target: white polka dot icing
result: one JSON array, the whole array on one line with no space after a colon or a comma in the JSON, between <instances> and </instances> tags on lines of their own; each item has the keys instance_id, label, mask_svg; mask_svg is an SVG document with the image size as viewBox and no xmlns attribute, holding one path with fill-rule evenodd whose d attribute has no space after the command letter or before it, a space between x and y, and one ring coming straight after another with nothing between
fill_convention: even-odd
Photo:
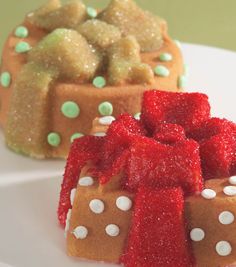
<instances>
[{"instance_id":1,"label":"white polka dot icing","mask_svg":"<svg viewBox=\"0 0 236 267\"><path fill-rule=\"evenodd\" d=\"M117 198L116 201L116 205L119 209L123 211L127 211L131 209L132 205L132 203L131 199L125 196L121 196Z\"/></svg>"},{"instance_id":2,"label":"white polka dot icing","mask_svg":"<svg viewBox=\"0 0 236 267\"><path fill-rule=\"evenodd\" d=\"M229 196L236 196L236 186L228 186L224 187L223 191L224 193L225 194Z\"/></svg>"},{"instance_id":3,"label":"white polka dot icing","mask_svg":"<svg viewBox=\"0 0 236 267\"><path fill-rule=\"evenodd\" d=\"M93 185L94 181L92 177L88 176L84 176L86 177L82 177L78 180L80 181L78 182L80 186L89 186Z\"/></svg>"},{"instance_id":4,"label":"white polka dot icing","mask_svg":"<svg viewBox=\"0 0 236 267\"><path fill-rule=\"evenodd\" d=\"M217 251L218 255L223 256L227 256L231 254L232 250L232 248L229 242L225 241L221 241L217 243L216 246L216 253Z\"/></svg>"},{"instance_id":5,"label":"white polka dot icing","mask_svg":"<svg viewBox=\"0 0 236 267\"><path fill-rule=\"evenodd\" d=\"M72 233L73 233L76 238L79 239L85 239L87 237L88 233L88 231L86 227L82 226L79 226L75 228Z\"/></svg>"},{"instance_id":6,"label":"white polka dot icing","mask_svg":"<svg viewBox=\"0 0 236 267\"><path fill-rule=\"evenodd\" d=\"M229 211L224 211L220 213L219 218L218 218L220 223L224 225L228 225L232 223L233 223L235 218L233 213Z\"/></svg>"},{"instance_id":7,"label":"white polka dot icing","mask_svg":"<svg viewBox=\"0 0 236 267\"><path fill-rule=\"evenodd\" d=\"M102 125L109 125L116 119L112 116L105 116L101 118L99 118L99 123Z\"/></svg>"},{"instance_id":8,"label":"white polka dot icing","mask_svg":"<svg viewBox=\"0 0 236 267\"><path fill-rule=\"evenodd\" d=\"M105 207L103 201L102 201L98 199L94 199L90 201L89 206L92 212L97 213L95 214L99 214L103 212Z\"/></svg>"},{"instance_id":9,"label":"white polka dot icing","mask_svg":"<svg viewBox=\"0 0 236 267\"><path fill-rule=\"evenodd\" d=\"M205 189L201 192L201 196L206 199L214 199L216 196L216 192L214 190L210 189Z\"/></svg>"},{"instance_id":10,"label":"white polka dot icing","mask_svg":"<svg viewBox=\"0 0 236 267\"><path fill-rule=\"evenodd\" d=\"M71 205L73 206L74 201L76 192L76 188L75 188L71 190L70 199Z\"/></svg>"},{"instance_id":11,"label":"white polka dot icing","mask_svg":"<svg viewBox=\"0 0 236 267\"><path fill-rule=\"evenodd\" d=\"M191 240L197 242L202 241L205 237L205 233L203 229L199 228L195 228L191 230L190 235Z\"/></svg>"},{"instance_id":12,"label":"white polka dot icing","mask_svg":"<svg viewBox=\"0 0 236 267\"><path fill-rule=\"evenodd\" d=\"M69 224L71 216L72 211L70 208L67 213L66 221L65 230L65 237L69 229Z\"/></svg>"},{"instance_id":13,"label":"white polka dot icing","mask_svg":"<svg viewBox=\"0 0 236 267\"><path fill-rule=\"evenodd\" d=\"M229 183L232 185L236 185L236 176L233 176L229 178Z\"/></svg>"},{"instance_id":14,"label":"white polka dot icing","mask_svg":"<svg viewBox=\"0 0 236 267\"><path fill-rule=\"evenodd\" d=\"M114 224L110 224L106 226L105 230L107 234L108 235L112 237L115 237L119 235L120 230L118 226Z\"/></svg>"},{"instance_id":15,"label":"white polka dot icing","mask_svg":"<svg viewBox=\"0 0 236 267\"><path fill-rule=\"evenodd\" d=\"M104 132L96 132L98 133L94 133L94 136L98 137L102 137L106 136L106 133Z\"/></svg>"}]
</instances>

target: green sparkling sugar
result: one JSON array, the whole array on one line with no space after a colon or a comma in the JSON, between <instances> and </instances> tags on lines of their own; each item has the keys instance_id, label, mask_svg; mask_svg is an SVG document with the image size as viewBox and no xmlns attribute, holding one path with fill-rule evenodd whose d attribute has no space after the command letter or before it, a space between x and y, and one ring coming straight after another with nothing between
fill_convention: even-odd
<instances>
[{"instance_id":1,"label":"green sparkling sugar","mask_svg":"<svg viewBox=\"0 0 236 267\"><path fill-rule=\"evenodd\" d=\"M90 18L96 18L97 16L97 10L92 7L87 7L87 13Z\"/></svg>"},{"instance_id":2,"label":"green sparkling sugar","mask_svg":"<svg viewBox=\"0 0 236 267\"><path fill-rule=\"evenodd\" d=\"M29 51L30 49L31 51L31 45L30 47L29 43L22 41L18 43L15 48L15 52L18 53L25 53Z\"/></svg>"},{"instance_id":3,"label":"green sparkling sugar","mask_svg":"<svg viewBox=\"0 0 236 267\"><path fill-rule=\"evenodd\" d=\"M105 78L101 76L98 76L94 78L93 83L94 87L99 88L104 88L106 85L106 79Z\"/></svg>"},{"instance_id":4,"label":"green sparkling sugar","mask_svg":"<svg viewBox=\"0 0 236 267\"><path fill-rule=\"evenodd\" d=\"M159 76L164 77L168 77L170 73L169 69L166 67L162 65L159 65L154 68L154 73Z\"/></svg>"},{"instance_id":5,"label":"green sparkling sugar","mask_svg":"<svg viewBox=\"0 0 236 267\"><path fill-rule=\"evenodd\" d=\"M181 75L180 77L179 75L178 82L178 87L181 88L181 89L186 87L187 85L187 77L185 75Z\"/></svg>"},{"instance_id":6,"label":"green sparkling sugar","mask_svg":"<svg viewBox=\"0 0 236 267\"><path fill-rule=\"evenodd\" d=\"M20 38L24 38L28 37L29 33L27 28L24 26L20 26L16 28L15 32L15 36Z\"/></svg>"},{"instance_id":7,"label":"green sparkling sugar","mask_svg":"<svg viewBox=\"0 0 236 267\"><path fill-rule=\"evenodd\" d=\"M72 135L70 139L70 140L72 144L74 140L78 138L80 138L84 136L84 134L80 133L76 133Z\"/></svg>"},{"instance_id":8,"label":"green sparkling sugar","mask_svg":"<svg viewBox=\"0 0 236 267\"><path fill-rule=\"evenodd\" d=\"M98 109L99 113L103 116L108 116L112 115L113 111L113 105L109 102L106 101L106 102L101 103L98 107Z\"/></svg>"},{"instance_id":9,"label":"green sparkling sugar","mask_svg":"<svg viewBox=\"0 0 236 267\"><path fill-rule=\"evenodd\" d=\"M48 134L47 138L48 144L54 147L58 147L59 146L61 142L61 138L59 134L54 132L52 132Z\"/></svg>"},{"instance_id":10,"label":"green sparkling sugar","mask_svg":"<svg viewBox=\"0 0 236 267\"><path fill-rule=\"evenodd\" d=\"M171 61L173 58L171 54L169 53L164 53L160 54L160 57L159 57L161 61L166 62Z\"/></svg>"},{"instance_id":11,"label":"green sparkling sugar","mask_svg":"<svg viewBox=\"0 0 236 267\"><path fill-rule=\"evenodd\" d=\"M80 113L80 109L78 105L74 102L72 101L68 101L64 103L61 107L61 111L65 117L73 119L74 118L78 117Z\"/></svg>"},{"instance_id":12,"label":"green sparkling sugar","mask_svg":"<svg viewBox=\"0 0 236 267\"><path fill-rule=\"evenodd\" d=\"M10 86L11 82L11 74L8 72L3 72L0 77L0 82L2 87L7 88Z\"/></svg>"}]
</instances>

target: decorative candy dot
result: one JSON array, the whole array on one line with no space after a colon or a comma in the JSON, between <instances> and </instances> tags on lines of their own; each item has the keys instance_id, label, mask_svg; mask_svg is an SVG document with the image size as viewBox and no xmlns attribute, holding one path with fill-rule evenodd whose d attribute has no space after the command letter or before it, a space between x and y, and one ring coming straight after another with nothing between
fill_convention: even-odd
<instances>
[{"instance_id":1,"label":"decorative candy dot","mask_svg":"<svg viewBox=\"0 0 236 267\"><path fill-rule=\"evenodd\" d=\"M120 230L118 226L114 224L110 224L106 226L105 230L107 234L108 235L112 237L115 237L119 235Z\"/></svg>"},{"instance_id":2,"label":"decorative candy dot","mask_svg":"<svg viewBox=\"0 0 236 267\"><path fill-rule=\"evenodd\" d=\"M1 74L0 83L1 81L1 86L3 86L5 88L9 87L11 83L11 74L8 72L4 72Z\"/></svg>"},{"instance_id":3,"label":"decorative candy dot","mask_svg":"<svg viewBox=\"0 0 236 267\"><path fill-rule=\"evenodd\" d=\"M121 196L117 198L116 201L116 205L119 209L123 211L127 211L131 209L132 205L132 203L131 199L125 196Z\"/></svg>"},{"instance_id":4,"label":"decorative candy dot","mask_svg":"<svg viewBox=\"0 0 236 267\"><path fill-rule=\"evenodd\" d=\"M224 187L223 191L224 193L225 194L229 196L236 196L236 186L228 186Z\"/></svg>"},{"instance_id":5,"label":"decorative candy dot","mask_svg":"<svg viewBox=\"0 0 236 267\"><path fill-rule=\"evenodd\" d=\"M31 48L31 46L26 42L22 42L24 41L20 42L16 45L15 50L16 53L23 53L28 52Z\"/></svg>"},{"instance_id":6,"label":"decorative candy dot","mask_svg":"<svg viewBox=\"0 0 236 267\"><path fill-rule=\"evenodd\" d=\"M155 67L154 72L156 75L163 77L168 77L170 73L170 71L166 67L162 65L159 65Z\"/></svg>"},{"instance_id":7,"label":"decorative candy dot","mask_svg":"<svg viewBox=\"0 0 236 267\"><path fill-rule=\"evenodd\" d=\"M88 16L92 18L96 18L97 16L97 10L92 7L87 7L87 12Z\"/></svg>"},{"instance_id":8,"label":"decorative candy dot","mask_svg":"<svg viewBox=\"0 0 236 267\"><path fill-rule=\"evenodd\" d=\"M205 237L205 232L200 228L195 228L191 230L190 235L191 240L197 242L202 241Z\"/></svg>"},{"instance_id":9,"label":"decorative candy dot","mask_svg":"<svg viewBox=\"0 0 236 267\"><path fill-rule=\"evenodd\" d=\"M136 120L140 120L141 116L141 112L137 113L134 115L134 117Z\"/></svg>"},{"instance_id":10,"label":"decorative candy dot","mask_svg":"<svg viewBox=\"0 0 236 267\"><path fill-rule=\"evenodd\" d=\"M103 201L102 201L98 199L94 199L90 201L89 206L92 212L96 213L97 214L101 214L104 210L105 206L104 208L104 204Z\"/></svg>"},{"instance_id":11,"label":"decorative candy dot","mask_svg":"<svg viewBox=\"0 0 236 267\"><path fill-rule=\"evenodd\" d=\"M236 185L236 176L233 176L229 178L229 183L233 185Z\"/></svg>"},{"instance_id":12,"label":"decorative candy dot","mask_svg":"<svg viewBox=\"0 0 236 267\"><path fill-rule=\"evenodd\" d=\"M159 57L161 61L167 62L172 60L173 58L171 54L169 53L164 53L160 54L160 57Z\"/></svg>"},{"instance_id":13,"label":"decorative candy dot","mask_svg":"<svg viewBox=\"0 0 236 267\"><path fill-rule=\"evenodd\" d=\"M231 254L232 250L232 248L229 242L225 241L221 241L217 243L216 246L216 252L221 256L227 256Z\"/></svg>"},{"instance_id":14,"label":"decorative candy dot","mask_svg":"<svg viewBox=\"0 0 236 267\"><path fill-rule=\"evenodd\" d=\"M114 121L115 121L115 118L112 116L105 116L101 118L99 118L99 123L102 125L106 125L104 126L109 125Z\"/></svg>"},{"instance_id":15,"label":"decorative candy dot","mask_svg":"<svg viewBox=\"0 0 236 267\"><path fill-rule=\"evenodd\" d=\"M92 177L88 176L84 176L86 177L81 177L79 180L78 184L81 186L89 186L93 185L94 181Z\"/></svg>"},{"instance_id":16,"label":"decorative candy dot","mask_svg":"<svg viewBox=\"0 0 236 267\"><path fill-rule=\"evenodd\" d=\"M220 213L219 218L219 222L224 225L228 225L234 222L234 217L233 213L232 213L228 211L224 211Z\"/></svg>"},{"instance_id":17,"label":"decorative candy dot","mask_svg":"<svg viewBox=\"0 0 236 267\"><path fill-rule=\"evenodd\" d=\"M98 77L94 78L93 83L94 87L98 88L102 88L106 86L106 79L105 78L101 76L96 76Z\"/></svg>"},{"instance_id":18,"label":"decorative candy dot","mask_svg":"<svg viewBox=\"0 0 236 267\"><path fill-rule=\"evenodd\" d=\"M201 192L201 196L206 199L214 199L216 196L216 192L214 190L210 189L205 189Z\"/></svg>"},{"instance_id":19,"label":"decorative candy dot","mask_svg":"<svg viewBox=\"0 0 236 267\"><path fill-rule=\"evenodd\" d=\"M64 103L61 107L61 111L65 117L70 118L74 118L78 117L80 113L80 109L78 105L74 102L72 101L68 101Z\"/></svg>"},{"instance_id":20,"label":"decorative candy dot","mask_svg":"<svg viewBox=\"0 0 236 267\"><path fill-rule=\"evenodd\" d=\"M47 139L49 144L54 147L58 147L60 145L61 141L60 135L57 133L53 132L48 134Z\"/></svg>"},{"instance_id":21,"label":"decorative candy dot","mask_svg":"<svg viewBox=\"0 0 236 267\"><path fill-rule=\"evenodd\" d=\"M70 139L70 140L72 144L74 140L78 138L80 138L84 136L84 134L80 133L76 133L72 135Z\"/></svg>"},{"instance_id":22,"label":"decorative candy dot","mask_svg":"<svg viewBox=\"0 0 236 267\"><path fill-rule=\"evenodd\" d=\"M101 103L98 108L99 113L104 116L108 116L112 115L113 111L113 107L111 103L106 101L106 102Z\"/></svg>"},{"instance_id":23,"label":"decorative candy dot","mask_svg":"<svg viewBox=\"0 0 236 267\"><path fill-rule=\"evenodd\" d=\"M70 196L70 200L72 207L73 205L76 193L76 188L75 188L71 190Z\"/></svg>"},{"instance_id":24,"label":"decorative candy dot","mask_svg":"<svg viewBox=\"0 0 236 267\"><path fill-rule=\"evenodd\" d=\"M185 75L181 75L180 77L179 75L178 82L178 87L181 88L185 88L187 85L187 77Z\"/></svg>"},{"instance_id":25,"label":"decorative candy dot","mask_svg":"<svg viewBox=\"0 0 236 267\"><path fill-rule=\"evenodd\" d=\"M29 33L27 28L24 26L20 26L16 28L15 32L15 36L20 38L24 38L28 37L28 33Z\"/></svg>"},{"instance_id":26,"label":"decorative candy dot","mask_svg":"<svg viewBox=\"0 0 236 267\"><path fill-rule=\"evenodd\" d=\"M106 136L106 133L104 132L99 132L92 134L97 137L102 137Z\"/></svg>"},{"instance_id":27,"label":"decorative candy dot","mask_svg":"<svg viewBox=\"0 0 236 267\"><path fill-rule=\"evenodd\" d=\"M78 239L85 239L87 237L88 233L88 231L86 227L82 226L79 226L75 228L73 232L74 236Z\"/></svg>"}]
</instances>

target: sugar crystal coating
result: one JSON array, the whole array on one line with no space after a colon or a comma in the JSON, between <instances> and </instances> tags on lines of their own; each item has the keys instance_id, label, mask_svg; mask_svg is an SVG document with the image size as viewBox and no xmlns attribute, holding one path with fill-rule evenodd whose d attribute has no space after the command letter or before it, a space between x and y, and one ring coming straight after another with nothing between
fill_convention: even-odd
<instances>
[{"instance_id":1,"label":"sugar crystal coating","mask_svg":"<svg viewBox=\"0 0 236 267\"><path fill-rule=\"evenodd\" d=\"M101 13L100 18L108 23L117 26L121 30L122 34L126 36L131 35L135 36L137 40L140 45L142 51L151 51L156 50L160 48L163 42L161 29L162 21L158 18L146 11L144 11L136 5L136 3L132 0L112 0L108 7Z\"/></svg>"}]
</instances>

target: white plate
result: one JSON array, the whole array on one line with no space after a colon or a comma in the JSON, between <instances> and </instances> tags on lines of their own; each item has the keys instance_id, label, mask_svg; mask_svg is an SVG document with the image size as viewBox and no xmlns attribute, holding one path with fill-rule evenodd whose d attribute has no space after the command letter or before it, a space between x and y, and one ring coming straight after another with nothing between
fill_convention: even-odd
<instances>
[{"instance_id":1,"label":"white plate","mask_svg":"<svg viewBox=\"0 0 236 267\"><path fill-rule=\"evenodd\" d=\"M4 145L2 133L0 133L0 262L17 267L64 267L79 266L83 267L88 266L113 266L102 264L85 262L67 257L65 251L65 245L64 232L58 225L56 216L56 212L61 180L61 174L63 173L64 161L42 161L34 160L13 153L7 149ZM226 117L232 120L236 120L236 113L234 110L234 104L236 93L236 53L215 48L206 47L197 45L190 45L184 44L183 50L185 61L190 67L190 77L188 85L188 91L200 91L208 94L213 108L213 115L220 117Z\"/></svg>"}]
</instances>

